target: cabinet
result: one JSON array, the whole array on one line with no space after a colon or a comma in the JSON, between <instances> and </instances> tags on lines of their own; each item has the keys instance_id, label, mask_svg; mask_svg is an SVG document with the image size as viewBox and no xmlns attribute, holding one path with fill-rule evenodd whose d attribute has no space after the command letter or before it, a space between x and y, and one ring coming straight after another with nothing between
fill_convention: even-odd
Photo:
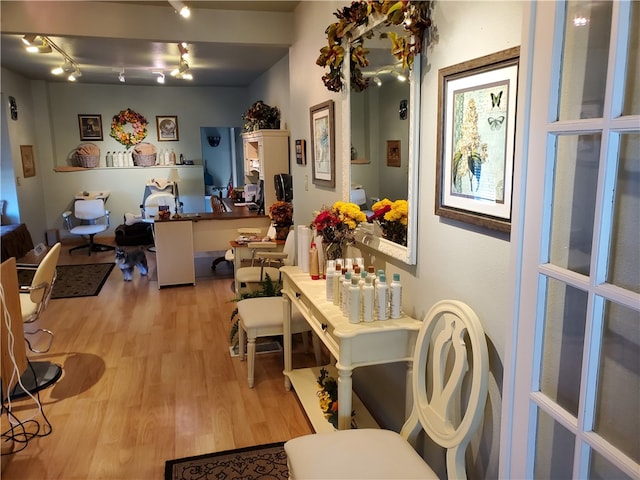
<instances>
[{"instance_id":1,"label":"cabinet","mask_svg":"<svg viewBox=\"0 0 640 480\"><path fill-rule=\"evenodd\" d=\"M267 208L276 201L274 182L274 175L280 173L289 173L289 132L285 130L260 130L242 134L243 144L245 183L258 184L260 179L264 181L264 195L265 207Z\"/></svg>"},{"instance_id":2,"label":"cabinet","mask_svg":"<svg viewBox=\"0 0 640 480\"><path fill-rule=\"evenodd\" d=\"M195 284L195 272L192 222L188 220L182 221L158 221L154 222L158 286L159 288L167 285Z\"/></svg>"}]
</instances>

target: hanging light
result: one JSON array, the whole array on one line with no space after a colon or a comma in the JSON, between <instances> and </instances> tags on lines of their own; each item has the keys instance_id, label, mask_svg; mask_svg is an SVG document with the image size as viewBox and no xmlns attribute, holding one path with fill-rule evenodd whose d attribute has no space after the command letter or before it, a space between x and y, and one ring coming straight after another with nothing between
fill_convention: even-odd
<instances>
[{"instance_id":1,"label":"hanging light","mask_svg":"<svg viewBox=\"0 0 640 480\"><path fill-rule=\"evenodd\" d=\"M189 18L190 16L190 11L189 7L179 0L168 0L171 5L175 10L178 13L184 18Z\"/></svg>"}]
</instances>

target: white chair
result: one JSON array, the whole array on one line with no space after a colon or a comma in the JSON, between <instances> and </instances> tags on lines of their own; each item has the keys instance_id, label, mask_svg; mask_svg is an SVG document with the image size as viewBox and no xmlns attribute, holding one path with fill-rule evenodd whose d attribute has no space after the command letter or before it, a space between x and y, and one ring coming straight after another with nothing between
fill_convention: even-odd
<instances>
[{"instance_id":1,"label":"white chair","mask_svg":"<svg viewBox=\"0 0 640 480\"><path fill-rule=\"evenodd\" d=\"M280 275L279 268L284 265L294 265L296 251L295 242L295 230L291 229L288 234L282 251L276 251L280 245L275 241L257 242L249 242L247 246L251 252L251 265L247 267L243 267L234 272L235 282L236 294L240 294L244 291L250 291L252 287L258 285L265 280L267 275L272 281L280 282ZM268 233L269 238L274 238Z\"/></svg>"},{"instance_id":2,"label":"white chair","mask_svg":"<svg viewBox=\"0 0 640 480\"><path fill-rule=\"evenodd\" d=\"M23 323L30 324L38 320L48 304L56 277L56 267L60 253L61 245L58 241L47 253L35 270L33 278L29 286L20 286L20 301ZM31 332L25 329L25 334L29 335L33 335L39 332L46 333L49 337L47 348L40 350L35 349L25 335L25 339L30 350L36 353L45 353L49 351L53 340L54 334L48 329L40 328ZM18 266L18 269L33 269L33 267Z\"/></svg>"},{"instance_id":3,"label":"white chair","mask_svg":"<svg viewBox=\"0 0 640 480\"><path fill-rule=\"evenodd\" d=\"M109 227L110 223L110 212L106 210L102 199L90 199L86 200L76 200L74 203L74 212L66 211L62 214L68 231L72 234L90 238L88 243L71 248L69 252L87 247L90 256L92 251L102 251L116 249L112 246L99 244L94 242L94 236L99 233L106 231ZM74 225L73 221L72 216L81 223Z\"/></svg>"},{"instance_id":4,"label":"white chair","mask_svg":"<svg viewBox=\"0 0 640 480\"><path fill-rule=\"evenodd\" d=\"M283 321L284 313L283 299L280 295L275 297L264 297L248 298L238 302L239 327L238 331L240 360L245 360L245 334L247 345L247 375L249 387L254 388L254 381L256 346L256 339L262 337L271 337L283 334ZM292 312L291 329L291 334L309 332L311 328L300 312ZM313 334L313 344L317 366L321 364L321 352L319 339ZM303 345L307 346L307 340Z\"/></svg>"},{"instance_id":5,"label":"white chair","mask_svg":"<svg viewBox=\"0 0 640 480\"><path fill-rule=\"evenodd\" d=\"M465 304L458 301L446 300L437 303L427 314L418 335L413 361L413 409L400 434L387 430L366 429L346 430L298 437L285 443L290 479L420 479L439 478L412 446L423 429L435 443L446 449L447 479L466 479L465 452L468 444L481 422L487 396L488 370L488 355L484 331L476 314ZM467 376L468 397L461 398L461 385ZM464 412L459 411L465 405Z\"/></svg>"},{"instance_id":6,"label":"white chair","mask_svg":"<svg viewBox=\"0 0 640 480\"><path fill-rule=\"evenodd\" d=\"M174 193L174 188L169 183L166 190L153 191L144 197L144 203L140 205L143 223L144 222L150 225L155 244L155 230L154 228L155 218L159 214L160 206L164 206L171 208L176 206L177 197ZM155 252L155 245L148 248L149 252ZM151 190L148 185L145 190Z\"/></svg>"},{"instance_id":7,"label":"white chair","mask_svg":"<svg viewBox=\"0 0 640 480\"><path fill-rule=\"evenodd\" d=\"M217 265L223 261L230 262L233 267L235 260L235 253L233 248L228 248L225 252L224 256L216 258L212 263L211 269L215 270ZM262 229L253 227L247 227L243 228L238 228L237 231L240 236L260 236L262 233Z\"/></svg>"}]
</instances>

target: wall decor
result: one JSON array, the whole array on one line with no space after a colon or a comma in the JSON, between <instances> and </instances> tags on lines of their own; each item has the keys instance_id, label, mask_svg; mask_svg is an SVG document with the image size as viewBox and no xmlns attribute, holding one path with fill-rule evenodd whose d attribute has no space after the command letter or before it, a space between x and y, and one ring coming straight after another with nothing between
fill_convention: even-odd
<instances>
[{"instance_id":1,"label":"wall decor","mask_svg":"<svg viewBox=\"0 0 640 480\"><path fill-rule=\"evenodd\" d=\"M78 117L79 124L80 140L92 140L103 141L103 136L101 115L97 114L79 114Z\"/></svg>"},{"instance_id":2,"label":"wall decor","mask_svg":"<svg viewBox=\"0 0 640 480\"><path fill-rule=\"evenodd\" d=\"M9 96L10 115L12 120L14 120L14 121L18 119L18 110L17 103L15 97L11 96Z\"/></svg>"},{"instance_id":3,"label":"wall decor","mask_svg":"<svg viewBox=\"0 0 640 480\"><path fill-rule=\"evenodd\" d=\"M178 141L179 139L178 123L177 116L156 116L157 130L158 141Z\"/></svg>"},{"instance_id":4,"label":"wall decor","mask_svg":"<svg viewBox=\"0 0 640 480\"><path fill-rule=\"evenodd\" d=\"M148 123L146 118L142 115L128 108L121 111L112 117L110 136L112 137L127 148L142 142L147 136L147 127Z\"/></svg>"},{"instance_id":5,"label":"wall decor","mask_svg":"<svg viewBox=\"0 0 640 480\"><path fill-rule=\"evenodd\" d=\"M20 145L21 158L23 170L23 177L26 178L30 177L34 177L36 173L35 168L35 162L32 145Z\"/></svg>"},{"instance_id":6,"label":"wall decor","mask_svg":"<svg viewBox=\"0 0 640 480\"><path fill-rule=\"evenodd\" d=\"M518 78L519 46L439 70L438 128L436 178L436 200L435 213L441 216L504 232L510 232L513 176L517 84Z\"/></svg>"},{"instance_id":7,"label":"wall decor","mask_svg":"<svg viewBox=\"0 0 640 480\"><path fill-rule=\"evenodd\" d=\"M295 147L296 163L300 165L306 165L306 141L303 139L299 139L295 141Z\"/></svg>"},{"instance_id":8,"label":"wall decor","mask_svg":"<svg viewBox=\"0 0 640 480\"><path fill-rule=\"evenodd\" d=\"M320 186L329 187L335 187L335 138L334 115L334 104L333 99L310 108L311 134L312 172L313 183Z\"/></svg>"},{"instance_id":9,"label":"wall decor","mask_svg":"<svg viewBox=\"0 0 640 480\"><path fill-rule=\"evenodd\" d=\"M400 140L387 140L387 166L397 167L401 167L401 144Z\"/></svg>"}]
</instances>

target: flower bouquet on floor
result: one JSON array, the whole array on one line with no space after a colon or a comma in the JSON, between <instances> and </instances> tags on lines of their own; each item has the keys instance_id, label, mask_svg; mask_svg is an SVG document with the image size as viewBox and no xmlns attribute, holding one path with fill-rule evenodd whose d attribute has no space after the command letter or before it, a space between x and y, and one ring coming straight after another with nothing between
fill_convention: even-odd
<instances>
[{"instance_id":1,"label":"flower bouquet on floor","mask_svg":"<svg viewBox=\"0 0 640 480\"><path fill-rule=\"evenodd\" d=\"M330 259L343 258L347 246L354 243L355 230L357 225L367 220L366 215L361 211L359 206L353 203L337 201L330 207L323 207L320 211L316 213L311 226L316 232L316 234L322 237L323 246L324 259Z\"/></svg>"},{"instance_id":2,"label":"flower bouquet on floor","mask_svg":"<svg viewBox=\"0 0 640 480\"><path fill-rule=\"evenodd\" d=\"M377 202L372 206L373 214L368 220L378 222L383 233L384 238L398 244L405 246L407 245L408 204L406 200L397 200L393 202L386 198Z\"/></svg>"}]
</instances>

